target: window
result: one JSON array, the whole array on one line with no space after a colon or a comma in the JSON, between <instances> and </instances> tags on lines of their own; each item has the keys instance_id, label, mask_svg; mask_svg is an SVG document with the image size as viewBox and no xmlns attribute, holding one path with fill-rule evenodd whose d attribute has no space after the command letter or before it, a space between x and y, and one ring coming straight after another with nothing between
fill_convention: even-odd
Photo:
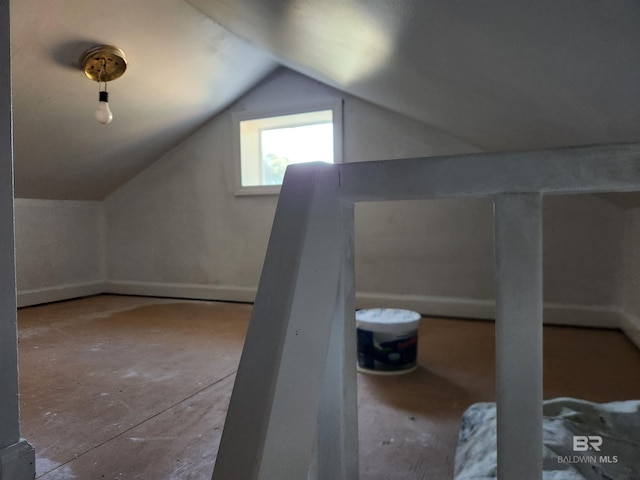
<instances>
[{"instance_id":1,"label":"window","mask_svg":"<svg viewBox=\"0 0 640 480\"><path fill-rule=\"evenodd\" d=\"M267 112L242 112L234 115L234 125L237 135L236 145L239 168L238 195L279 193L287 165L298 163L318 162L337 163L341 161L342 108L340 103L328 104L286 109L274 110Z\"/></svg>"}]
</instances>

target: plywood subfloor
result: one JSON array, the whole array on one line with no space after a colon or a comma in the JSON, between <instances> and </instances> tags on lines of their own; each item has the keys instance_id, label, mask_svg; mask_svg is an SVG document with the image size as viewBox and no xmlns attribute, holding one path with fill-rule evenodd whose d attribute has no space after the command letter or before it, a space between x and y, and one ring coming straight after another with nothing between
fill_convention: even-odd
<instances>
[{"instance_id":1,"label":"plywood subfloor","mask_svg":"<svg viewBox=\"0 0 640 480\"><path fill-rule=\"evenodd\" d=\"M19 310L19 338L22 433L37 449L37 478L49 480L138 479L210 479L251 309L249 305L104 295ZM358 374L361 479L451 479L453 458L461 414L473 402L494 400L494 327L490 322L428 318L420 322L419 369L413 373L389 378ZM545 327L545 397L572 396L602 402L640 397L640 353L620 332L562 327Z\"/></svg>"}]
</instances>

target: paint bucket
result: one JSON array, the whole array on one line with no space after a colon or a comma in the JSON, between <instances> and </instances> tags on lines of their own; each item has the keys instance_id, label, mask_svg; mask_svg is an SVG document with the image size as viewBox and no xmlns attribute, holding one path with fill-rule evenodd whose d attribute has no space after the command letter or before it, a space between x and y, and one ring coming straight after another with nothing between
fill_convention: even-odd
<instances>
[{"instance_id":1,"label":"paint bucket","mask_svg":"<svg viewBox=\"0 0 640 480\"><path fill-rule=\"evenodd\" d=\"M375 374L390 375L411 372L417 368L417 358L418 326L421 315L414 311L398 309L367 309L356 311L358 371Z\"/></svg>"}]
</instances>

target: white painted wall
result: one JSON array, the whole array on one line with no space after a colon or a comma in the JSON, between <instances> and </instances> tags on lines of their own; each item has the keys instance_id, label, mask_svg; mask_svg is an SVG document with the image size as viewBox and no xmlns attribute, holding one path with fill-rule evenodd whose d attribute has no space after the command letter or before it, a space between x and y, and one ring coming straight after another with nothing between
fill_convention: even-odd
<instances>
[{"instance_id":1,"label":"white painted wall","mask_svg":"<svg viewBox=\"0 0 640 480\"><path fill-rule=\"evenodd\" d=\"M18 305L23 306L89 295L103 292L105 279L104 220L102 202L19 199L15 199L16 262L17 270Z\"/></svg>"},{"instance_id":2,"label":"white painted wall","mask_svg":"<svg viewBox=\"0 0 640 480\"><path fill-rule=\"evenodd\" d=\"M289 103L344 99L344 157L347 162L471 152L477 149L420 123L345 94L287 70L281 70L106 199L108 288L111 292L252 301L258 280L277 200L275 196L235 197L231 113ZM435 314L491 318L493 314L493 234L491 201L442 200L438 201L357 205L356 214L356 272L360 306L395 305ZM615 294L621 257L623 215L617 207L594 196L546 198L545 203L545 299L548 303L547 318L554 321L609 325L616 321L614 313Z\"/></svg>"},{"instance_id":3,"label":"white painted wall","mask_svg":"<svg viewBox=\"0 0 640 480\"><path fill-rule=\"evenodd\" d=\"M619 302L622 315L622 323L623 329L627 335L640 348L640 206L626 210L625 215L624 250L624 282L620 292L620 297Z\"/></svg>"},{"instance_id":4,"label":"white painted wall","mask_svg":"<svg viewBox=\"0 0 640 480\"><path fill-rule=\"evenodd\" d=\"M592 195L544 196L543 220L544 236L544 285L545 321L553 323L575 323L585 326L617 327L619 323L617 302L619 289L622 282L624 211L614 204Z\"/></svg>"},{"instance_id":5,"label":"white painted wall","mask_svg":"<svg viewBox=\"0 0 640 480\"><path fill-rule=\"evenodd\" d=\"M491 200L451 200L362 204L357 206L356 225L357 276L363 304L370 306L395 305L414 308L424 312L453 316L493 318L493 208ZM610 326L617 321L615 317L616 288L619 283L622 252L623 212L617 207L594 196L545 196L543 211L544 245L544 272L545 322Z\"/></svg>"},{"instance_id":6,"label":"white painted wall","mask_svg":"<svg viewBox=\"0 0 640 480\"><path fill-rule=\"evenodd\" d=\"M108 275L111 291L252 300L259 276L277 201L277 196L235 197L234 192L234 174L231 112L269 108L289 103L329 101L344 97L341 93L322 84L285 70L280 70L185 142L168 153L151 167L106 199L108 262ZM346 95L344 109L344 158L351 162L377 158L471 151L473 148L425 126Z\"/></svg>"},{"instance_id":7,"label":"white painted wall","mask_svg":"<svg viewBox=\"0 0 640 480\"><path fill-rule=\"evenodd\" d=\"M160 291L165 294L231 298L241 300L252 300L259 276L277 201L277 196L239 197L234 196L234 171L232 140L232 112L270 108L284 104L330 101L344 97L344 156L347 161L359 161L384 158L471 151L473 148L423 125L336 91L322 84L285 70L280 70L221 115L217 117L188 140L167 154L147 170L106 199L108 262L108 276L113 291L151 293Z\"/></svg>"}]
</instances>

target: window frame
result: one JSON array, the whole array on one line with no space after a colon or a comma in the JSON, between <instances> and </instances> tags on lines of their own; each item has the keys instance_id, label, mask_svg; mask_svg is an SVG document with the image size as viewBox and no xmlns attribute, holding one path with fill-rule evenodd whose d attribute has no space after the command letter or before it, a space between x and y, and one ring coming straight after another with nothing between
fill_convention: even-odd
<instances>
[{"instance_id":1,"label":"window frame","mask_svg":"<svg viewBox=\"0 0 640 480\"><path fill-rule=\"evenodd\" d=\"M343 99L305 103L262 109L232 112L233 142L233 158L235 173L235 196L268 195L278 195L282 185L264 185L242 186L242 178L241 137L240 122L251 120L257 120L280 116L309 113L319 111L332 110L333 136L333 148L334 164L342 163L343 159Z\"/></svg>"}]
</instances>

